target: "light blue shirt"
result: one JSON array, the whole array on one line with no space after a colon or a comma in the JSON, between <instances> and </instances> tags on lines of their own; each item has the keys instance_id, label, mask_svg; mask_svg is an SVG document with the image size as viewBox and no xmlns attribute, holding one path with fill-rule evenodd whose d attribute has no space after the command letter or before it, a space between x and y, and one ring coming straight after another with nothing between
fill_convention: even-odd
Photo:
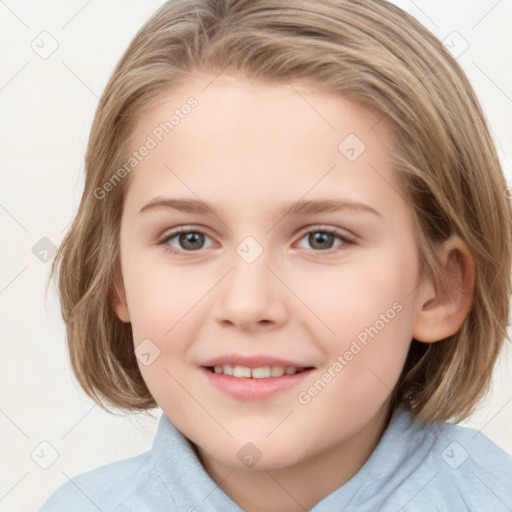
<instances>
[{"instance_id":1,"label":"light blue shirt","mask_svg":"<svg viewBox=\"0 0 512 512\"><path fill-rule=\"evenodd\" d=\"M412 421L408 412L401 407L393 417L380 442L362 468L347 482L315 505L310 512L507 512L512 512L512 456L479 431L447 423L438 423L426 428ZM41 508L39 512L242 512L241 508L217 486L203 468L190 443L162 413L151 450L137 456L111 463L73 478L58 488Z\"/></svg>"}]
</instances>

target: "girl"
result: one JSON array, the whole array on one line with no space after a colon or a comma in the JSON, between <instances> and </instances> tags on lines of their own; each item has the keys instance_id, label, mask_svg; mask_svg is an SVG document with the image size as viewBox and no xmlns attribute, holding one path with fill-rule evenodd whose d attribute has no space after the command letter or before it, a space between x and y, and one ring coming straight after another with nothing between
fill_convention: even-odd
<instances>
[{"instance_id":1,"label":"girl","mask_svg":"<svg viewBox=\"0 0 512 512\"><path fill-rule=\"evenodd\" d=\"M73 369L84 390L100 404L138 412L159 406L163 411L151 451L72 478L50 497L41 511L342 511L512 510L512 457L480 432L453 424L470 415L488 388L493 368L506 337L511 289L512 216L504 177L478 101L461 67L434 36L405 12L383 0L295 0L170 0L137 33L115 69L98 106L86 156L86 183L79 211L54 261Z\"/></svg>"}]
</instances>

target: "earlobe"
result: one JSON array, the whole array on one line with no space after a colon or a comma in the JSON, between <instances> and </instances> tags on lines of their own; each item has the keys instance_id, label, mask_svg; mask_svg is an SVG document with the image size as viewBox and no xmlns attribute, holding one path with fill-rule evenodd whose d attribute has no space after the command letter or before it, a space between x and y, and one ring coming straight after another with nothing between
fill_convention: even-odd
<instances>
[{"instance_id":1,"label":"earlobe","mask_svg":"<svg viewBox=\"0 0 512 512\"><path fill-rule=\"evenodd\" d=\"M459 237L454 235L441 246L438 254L439 260L445 271L445 278L434 280L432 276L425 280L420 287L418 309L414 323L412 335L414 339L426 343L430 343L442 340L454 334L460 329L472 306L474 294L475 270L474 260L467 246Z\"/></svg>"},{"instance_id":2,"label":"earlobe","mask_svg":"<svg viewBox=\"0 0 512 512\"><path fill-rule=\"evenodd\" d=\"M126 295L123 281L119 265L117 265L115 273L114 281L113 286L111 290L111 304L113 309L117 316L122 322L126 323L130 323L131 321L126 299Z\"/></svg>"}]
</instances>

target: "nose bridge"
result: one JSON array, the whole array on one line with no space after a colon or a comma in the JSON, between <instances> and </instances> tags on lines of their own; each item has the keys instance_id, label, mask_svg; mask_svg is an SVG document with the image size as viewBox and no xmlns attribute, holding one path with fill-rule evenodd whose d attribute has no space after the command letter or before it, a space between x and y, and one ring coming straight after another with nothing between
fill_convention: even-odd
<instances>
[{"instance_id":1,"label":"nose bridge","mask_svg":"<svg viewBox=\"0 0 512 512\"><path fill-rule=\"evenodd\" d=\"M229 262L231 269L225 279L217 310L217 319L222 322L226 322L246 326L255 325L259 323L279 323L283 321L286 314L286 289L267 267L272 267L271 250L266 250L254 237L248 236L236 247L235 252Z\"/></svg>"},{"instance_id":2,"label":"nose bridge","mask_svg":"<svg viewBox=\"0 0 512 512\"><path fill-rule=\"evenodd\" d=\"M271 282L272 273L266 268L271 265L270 250L266 250L254 237L250 236L244 239L236 248L236 252L231 261L234 267L228 280L229 282L226 293L234 296L235 299L248 305L254 303L268 302L273 294L271 290L275 284Z\"/></svg>"}]
</instances>

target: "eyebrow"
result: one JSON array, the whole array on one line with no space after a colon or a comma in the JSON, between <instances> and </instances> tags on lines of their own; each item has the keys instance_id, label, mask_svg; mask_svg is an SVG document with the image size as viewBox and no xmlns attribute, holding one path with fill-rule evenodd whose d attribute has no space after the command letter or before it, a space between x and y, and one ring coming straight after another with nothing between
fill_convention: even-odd
<instances>
[{"instance_id":1,"label":"eyebrow","mask_svg":"<svg viewBox=\"0 0 512 512\"><path fill-rule=\"evenodd\" d=\"M363 213L370 213L383 218L382 214L372 207L364 203L356 201L341 199L317 199L315 200L299 200L282 203L280 212L282 216L289 215L308 215L346 210L357 211ZM138 214L154 210L167 209L172 209L185 212L203 214L211 213L218 216L218 211L214 206L202 201L194 199L178 198L155 198L143 206Z\"/></svg>"}]
</instances>

